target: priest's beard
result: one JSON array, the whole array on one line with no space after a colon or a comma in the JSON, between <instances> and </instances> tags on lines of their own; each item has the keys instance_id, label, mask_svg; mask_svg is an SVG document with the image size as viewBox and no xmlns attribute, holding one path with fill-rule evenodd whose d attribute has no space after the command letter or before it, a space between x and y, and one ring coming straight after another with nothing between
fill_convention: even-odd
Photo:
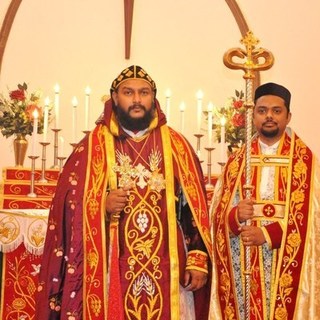
<instances>
[{"instance_id":1,"label":"priest's beard","mask_svg":"<svg viewBox=\"0 0 320 320\"><path fill-rule=\"evenodd\" d=\"M279 133L279 128L277 128L271 131L268 131L262 128L261 131L261 135L266 136L264 137L271 138L276 137Z\"/></svg>"},{"instance_id":2,"label":"priest's beard","mask_svg":"<svg viewBox=\"0 0 320 320\"><path fill-rule=\"evenodd\" d=\"M155 110L154 103L152 107L150 110L146 110L146 108L142 105L138 105L130 106L128 110L126 111L125 111L121 108L117 106L116 108L116 112L118 120L121 125L128 130L133 131L139 131L148 128L155 114ZM144 110L145 112L144 116L140 118L132 118L130 115L130 111L137 106L138 106Z\"/></svg>"}]
</instances>

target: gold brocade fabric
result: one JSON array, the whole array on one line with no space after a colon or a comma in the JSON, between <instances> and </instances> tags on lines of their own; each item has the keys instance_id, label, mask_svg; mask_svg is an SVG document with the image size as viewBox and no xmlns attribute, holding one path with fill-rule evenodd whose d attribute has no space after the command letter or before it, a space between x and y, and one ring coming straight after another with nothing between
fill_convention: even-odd
<instances>
[{"instance_id":1,"label":"gold brocade fabric","mask_svg":"<svg viewBox=\"0 0 320 320\"><path fill-rule=\"evenodd\" d=\"M272 251L279 253L273 258L273 272L270 306L266 306L267 301L255 299L256 294L264 296L265 293L255 281L251 282L251 292L250 319L277 320L283 320L320 319L320 304L318 298L320 291L320 269L319 265L320 257L320 214L319 210L320 188L320 169L319 162L311 154L300 139L293 135L296 139L291 145L291 151L294 146L294 153L289 158L291 162L288 178L283 177L276 181L277 188L288 190L290 196L287 200L285 217L282 223L283 235L280 248ZM228 224L227 217L224 212L229 212L232 204L227 202L234 197L236 187L239 183L239 173L244 167L238 155L233 157L226 166L227 170L217 184L211 209L213 225L213 232L214 252L217 263L213 269L210 314L209 319L217 319L240 320L238 308L244 307L244 299L239 299L241 289L236 285L238 279L234 278L236 273L231 264L232 259L231 250L224 250L235 240L229 240L229 232L223 233L221 226ZM266 307L266 312L261 316L256 308L260 305ZM223 186L223 179L232 181L230 188ZM276 263L275 257L279 257L279 263ZM230 302L225 304L226 296ZM254 271L252 276L258 274ZM259 259L263 259L260 254ZM225 268L220 267L225 264Z\"/></svg>"}]
</instances>

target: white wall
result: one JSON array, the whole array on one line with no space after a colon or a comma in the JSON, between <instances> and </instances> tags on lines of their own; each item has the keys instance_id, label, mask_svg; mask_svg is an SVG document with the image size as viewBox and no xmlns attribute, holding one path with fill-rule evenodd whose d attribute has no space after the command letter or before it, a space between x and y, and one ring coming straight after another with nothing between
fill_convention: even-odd
<instances>
[{"instance_id":1,"label":"white wall","mask_svg":"<svg viewBox=\"0 0 320 320\"><path fill-rule=\"evenodd\" d=\"M31 90L39 89L53 100L53 87L58 82L61 88L61 110L62 134L67 143L71 142L72 97L76 95L79 101L78 114L78 138L82 137L84 126L84 91L87 84L92 88L91 103L90 128L94 127L94 121L102 110L101 96L108 93L111 82L124 67L133 64L140 64L154 79L158 87L158 97L165 110L165 92L169 87L172 93L170 117L170 125L180 130L180 118L179 105L183 100L186 104L186 135L195 147L196 141L193 135L196 130L196 93L200 88L204 93L204 109L210 100L216 105L222 105L235 89L244 89L243 72L226 69L222 61L223 52L231 48L240 46L241 34L230 10L225 1L202 0L197 2L190 0L135 1L131 56L129 60L124 59L124 41L123 2L116 0L64 0L50 1L24 0L21 5L17 15L7 44L0 76L0 92L6 92L25 80ZM320 66L317 56L320 44L320 3L315 0L309 0L307 5L301 1L292 2L271 0L250 1L240 0L239 4L251 29L260 40L260 46L269 49L275 56L275 63L271 70L261 72L261 82L272 81L282 83L292 91L292 126L319 156L320 146L317 137L320 133L318 102L318 77ZM0 168L13 165L12 138L6 139L0 136L1 151ZM1 18L10 0L2 0L0 6ZM213 162L219 161L219 149L213 153ZM203 120L203 132L206 136L206 124ZM207 145L205 136L202 140L202 146ZM49 151L49 163L52 164L53 160ZM204 150L201 157L206 161L206 154ZM219 167L215 164L214 170L219 172Z\"/></svg>"}]
</instances>

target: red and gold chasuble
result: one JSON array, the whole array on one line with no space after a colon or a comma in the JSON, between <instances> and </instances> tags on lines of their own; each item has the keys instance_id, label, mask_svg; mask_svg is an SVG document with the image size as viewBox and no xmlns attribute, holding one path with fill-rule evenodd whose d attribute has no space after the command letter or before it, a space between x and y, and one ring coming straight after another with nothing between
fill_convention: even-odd
<instances>
[{"instance_id":1,"label":"red and gold chasuble","mask_svg":"<svg viewBox=\"0 0 320 320\"><path fill-rule=\"evenodd\" d=\"M140 140L129 139L116 141L115 146L116 154L111 146L114 138L103 126L93 134L92 139L101 139L101 148L94 147L91 152L99 151L90 155L93 161L89 162L92 168L87 168L91 173L85 194L89 194L86 199L85 250L87 264L85 269L86 277L86 309L84 315L86 319L95 319L101 312L103 303L109 319L179 319L179 267L181 254L178 249L183 250L183 240L176 223L175 196L177 183L173 175L180 176L180 181L188 199L194 208L196 224L203 226L199 230L209 244L210 238L205 197L199 188L200 184L190 152L189 147L179 135L167 127L162 127L160 136L155 130ZM107 242L102 232L97 231L102 222L95 219L97 215L97 206L105 202L99 199L101 189L115 188L117 181L134 182L134 186L130 191L127 205L124 210L124 218L119 222L110 221L110 242L119 241L119 234L123 235L118 247L111 244L109 255L109 277L103 276L108 274L108 265L103 263L99 259L106 261L106 251L100 244ZM103 286L95 287L99 275L111 286L103 291ZM101 161L104 153L103 142L111 152L107 152L108 164ZM170 154L174 150L175 160ZM106 173L105 179L101 171ZM107 311L111 307L113 312ZM112 299L112 304L108 299Z\"/></svg>"},{"instance_id":2,"label":"red and gold chasuble","mask_svg":"<svg viewBox=\"0 0 320 320\"><path fill-rule=\"evenodd\" d=\"M151 319L179 319L179 277L186 264L186 256L181 232L177 224L176 209L176 187L180 184L192 210L193 217L209 250L210 247L209 222L205 196L190 147L180 135L166 126L157 127L149 134L139 139L115 139L106 126L99 126L89 137L89 153L87 171L87 180L85 188L83 236L85 261L84 272L84 288L83 292L84 302L83 315L84 319ZM128 197L128 203L124 210L124 216L119 220L105 221L105 192L101 191L126 185L133 186Z\"/></svg>"},{"instance_id":3,"label":"red and gold chasuble","mask_svg":"<svg viewBox=\"0 0 320 320\"><path fill-rule=\"evenodd\" d=\"M257 203L252 224L267 229L266 236L270 235L270 241L275 247L268 250L257 247L251 247L250 314L250 319L295 319L298 307L297 302L301 297L302 274L305 265L306 245L309 230L312 223L309 219L313 177L314 158L311 152L301 140L293 133L291 138L285 133L280 143L277 154L273 156L260 154L257 138L252 143L252 174L253 196ZM237 194L240 199L245 197L242 187L245 183L244 170L244 149L231 156L224 171L223 180L223 190L221 190L221 200L217 206L213 217L214 241L214 252L216 260L216 304L222 313L216 312L216 319L242 319L244 307L244 290L245 250L240 238L230 230L229 217L233 205L232 200ZM274 199L270 200L260 199L259 191L260 187L261 171L264 166L275 166L275 190ZM265 251L270 252L266 260ZM264 226L261 221L269 221ZM269 268L270 274L265 271Z\"/></svg>"},{"instance_id":4,"label":"red and gold chasuble","mask_svg":"<svg viewBox=\"0 0 320 320\"><path fill-rule=\"evenodd\" d=\"M59 180L49 216L47 233L39 279L35 320L114 320L132 319L139 320L174 320L180 318L180 279L188 268L208 272L208 257L212 252L206 196L200 163L191 147L183 137L165 125L165 118L156 100L157 112L149 127L148 133L140 139L130 138L121 132L121 137L110 100L105 105L104 117L92 132L79 143L65 164ZM185 239L177 219L176 206L178 196L177 187L181 188L190 208L189 214L197 235L202 240L187 253ZM105 204L107 191L126 185L132 185L128 197L128 203L118 220L106 214ZM206 318L209 294L201 289L194 293L194 298L199 300L201 308L195 308L198 319Z\"/></svg>"}]
</instances>

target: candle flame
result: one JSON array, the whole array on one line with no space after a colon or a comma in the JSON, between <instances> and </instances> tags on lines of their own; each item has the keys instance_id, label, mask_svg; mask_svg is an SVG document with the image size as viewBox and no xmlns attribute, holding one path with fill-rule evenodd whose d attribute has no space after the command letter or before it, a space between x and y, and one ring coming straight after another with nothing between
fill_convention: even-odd
<instances>
[{"instance_id":1,"label":"candle flame","mask_svg":"<svg viewBox=\"0 0 320 320\"><path fill-rule=\"evenodd\" d=\"M201 90L198 90L197 95L197 99L200 100L202 99L204 94L203 93Z\"/></svg>"},{"instance_id":2,"label":"candle flame","mask_svg":"<svg viewBox=\"0 0 320 320\"><path fill-rule=\"evenodd\" d=\"M89 86L87 86L85 90L85 94L88 95L92 94L91 93L91 90Z\"/></svg>"},{"instance_id":3,"label":"candle flame","mask_svg":"<svg viewBox=\"0 0 320 320\"><path fill-rule=\"evenodd\" d=\"M33 114L33 118L36 119L38 118L39 114L38 110L36 109L35 109L32 114Z\"/></svg>"},{"instance_id":4,"label":"candle flame","mask_svg":"<svg viewBox=\"0 0 320 320\"><path fill-rule=\"evenodd\" d=\"M46 97L45 100L45 106L49 106L50 102L50 101L49 97Z\"/></svg>"},{"instance_id":5,"label":"candle flame","mask_svg":"<svg viewBox=\"0 0 320 320\"><path fill-rule=\"evenodd\" d=\"M183 101L180 105L180 110L181 112L185 111L186 107L185 103Z\"/></svg>"},{"instance_id":6,"label":"candle flame","mask_svg":"<svg viewBox=\"0 0 320 320\"><path fill-rule=\"evenodd\" d=\"M72 100L72 103L73 107L77 107L78 103L78 101L76 97L74 96Z\"/></svg>"}]
</instances>

